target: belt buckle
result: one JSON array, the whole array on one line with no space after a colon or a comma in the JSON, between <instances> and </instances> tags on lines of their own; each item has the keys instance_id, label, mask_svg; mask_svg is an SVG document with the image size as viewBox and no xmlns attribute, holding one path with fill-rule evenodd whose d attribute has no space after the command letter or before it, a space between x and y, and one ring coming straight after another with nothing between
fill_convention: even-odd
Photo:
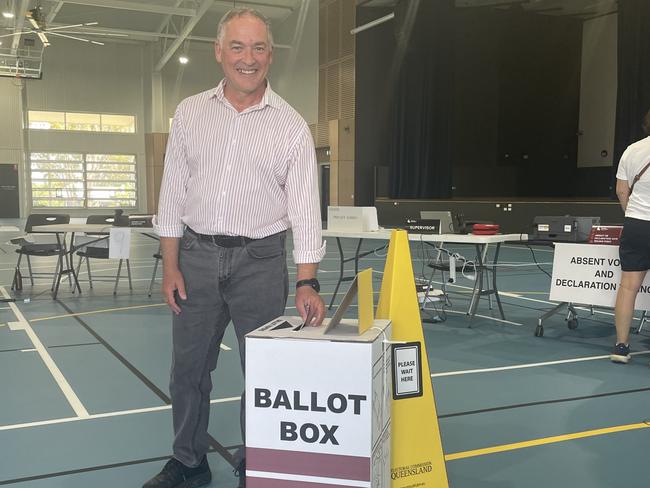
<instances>
[{"instance_id":1,"label":"belt buckle","mask_svg":"<svg viewBox=\"0 0 650 488\"><path fill-rule=\"evenodd\" d=\"M220 247L226 248L239 247L241 246L241 241L237 237L239 236L216 235L212 235L212 240L214 244Z\"/></svg>"}]
</instances>

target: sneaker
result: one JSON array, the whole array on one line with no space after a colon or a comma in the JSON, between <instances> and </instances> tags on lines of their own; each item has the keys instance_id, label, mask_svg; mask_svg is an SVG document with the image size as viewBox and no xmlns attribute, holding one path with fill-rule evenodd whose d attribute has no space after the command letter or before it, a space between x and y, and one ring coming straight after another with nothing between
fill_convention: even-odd
<instances>
[{"instance_id":1,"label":"sneaker","mask_svg":"<svg viewBox=\"0 0 650 488\"><path fill-rule=\"evenodd\" d=\"M239 478L239 481L238 488L245 488L246 484L246 464L245 459L246 458L242 459L238 466L233 470L235 476Z\"/></svg>"},{"instance_id":2,"label":"sneaker","mask_svg":"<svg viewBox=\"0 0 650 488\"><path fill-rule=\"evenodd\" d=\"M610 356L610 361L617 363L627 363L631 357L630 354L630 349L628 345L621 343L617 343L614 348Z\"/></svg>"},{"instance_id":3,"label":"sneaker","mask_svg":"<svg viewBox=\"0 0 650 488\"><path fill-rule=\"evenodd\" d=\"M208 485L211 481L211 472L209 468L206 455L204 456L199 466L192 468L186 466L174 458L170 459L163 468L160 473L143 485L143 488L196 488Z\"/></svg>"}]
</instances>

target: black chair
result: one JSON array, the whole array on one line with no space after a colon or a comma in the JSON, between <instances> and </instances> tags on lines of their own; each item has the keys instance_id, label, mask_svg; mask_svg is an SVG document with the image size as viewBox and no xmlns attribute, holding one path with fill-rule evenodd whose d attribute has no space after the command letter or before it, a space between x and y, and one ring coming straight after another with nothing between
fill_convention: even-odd
<instances>
[{"instance_id":1,"label":"black chair","mask_svg":"<svg viewBox=\"0 0 650 488\"><path fill-rule=\"evenodd\" d=\"M93 241L88 245L84 245L81 241L78 245L82 246L80 250L76 253L79 257L77 269L77 276L79 276L79 272L83 261L86 260L86 265L89 285L92 290L93 286L93 278L91 273L90 260L95 259L109 260L109 255L108 236L105 234L88 234L85 235ZM94 277L95 281L114 281L114 287L113 294L116 294L120 279L123 260L126 261L127 272L129 283L129 289L132 290L132 283L130 265L129 259L119 259L117 274L114 276L104 276ZM115 215L89 215L86 221L87 224L105 224L109 226L113 226Z\"/></svg>"},{"instance_id":2,"label":"black chair","mask_svg":"<svg viewBox=\"0 0 650 488\"><path fill-rule=\"evenodd\" d=\"M33 233L32 229L37 226L57 224L68 224L70 220L70 216L66 214L32 214L28 216L25 227L25 232L27 235L12 239L10 242L18 247L15 252L19 254L11 287L12 290L22 290L22 280L23 276L20 267L23 256L25 256L27 261L28 266L30 283L33 287L35 277L54 275L55 280L59 270L62 265L62 260L65 249L65 242L60 242L58 238L50 234L46 234L50 242L37 242L44 234ZM57 264L54 273L49 273L33 272L31 262L31 257L50 257L53 256L58 256ZM27 238L31 235L37 239L33 241ZM51 289L54 290L54 281Z\"/></svg>"},{"instance_id":3,"label":"black chair","mask_svg":"<svg viewBox=\"0 0 650 488\"><path fill-rule=\"evenodd\" d=\"M420 310L423 312L429 312L429 318L423 318L423 322L440 322L446 320L446 314L445 309L451 307L451 303L446 285L447 281L446 274L450 273L450 263L447 259L443 261L440 250L438 250L437 257L426 263L427 267L431 268L431 273L426 284L417 285L418 297L420 304ZM440 288L439 292L434 291L434 280L438 271L441 275L440 280ZM454 265L459 275L462 271L461 268Z\"/></svg>"}]
</instances>

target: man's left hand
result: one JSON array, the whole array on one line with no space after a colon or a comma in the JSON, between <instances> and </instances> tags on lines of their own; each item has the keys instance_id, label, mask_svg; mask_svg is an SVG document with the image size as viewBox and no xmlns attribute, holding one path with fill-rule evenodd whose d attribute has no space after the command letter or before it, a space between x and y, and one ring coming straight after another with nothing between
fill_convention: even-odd
<instances>
[{"instance_id":1,"label":"man's left hand","mask_svg":"<svg viewBox=\"0 0 650 488\"><path fill-rule=\"evenodd\" d=\"M297 288L295 297L296 307L306 326L320 326L325 316L325 305L319 294L310 286L302 286Z\"/></svg>"}]
</instances>

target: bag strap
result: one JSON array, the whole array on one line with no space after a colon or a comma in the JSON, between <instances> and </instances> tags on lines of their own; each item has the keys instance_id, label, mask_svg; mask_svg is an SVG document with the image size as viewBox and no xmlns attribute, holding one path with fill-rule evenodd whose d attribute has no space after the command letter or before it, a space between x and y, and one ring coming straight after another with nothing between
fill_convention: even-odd
<instances>
[{"instance_id":1,"label":"bag strap","mask_svg":"<svg viewBox=\"0 0 650 488\"><path fill-rule=\"evenodd\" d=\"M647 171L650 166L650 160L644 167L634 178L631 186L630 187L630 191L629 193L631 194L635 185L646 171Z\"/></svg>"}]
</instances>

